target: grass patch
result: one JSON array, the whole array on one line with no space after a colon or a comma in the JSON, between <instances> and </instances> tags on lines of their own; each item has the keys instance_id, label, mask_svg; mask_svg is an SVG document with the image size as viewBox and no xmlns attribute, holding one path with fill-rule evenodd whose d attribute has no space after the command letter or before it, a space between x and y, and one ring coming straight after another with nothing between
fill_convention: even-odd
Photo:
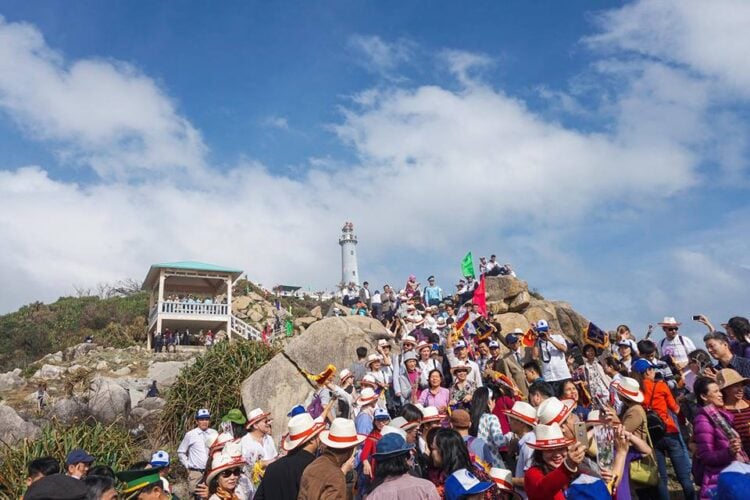
<instances>
[{"instance_id":1,"label":"grass patch","mask_svg":"<svg viewBox=\"0 0 750 500\"><path fill-rule=\"evenodd\" d=\"M194 426L194 412L200 408L208 408L214 416L223 416L230 408L241 408L241 384L245 379L271 359L277 353L277 348L256 341L241 341L239 342L220 342L202 356L198 357L193 365L183 369L175 383L166 393L166 402L160 422L158 435L163 439L165 444L178 443L186 432Z\"/></svg>"},{"instance_id":2,"label":"grass patch","mask_svg":"<svg viewBox=\"0 0 750 500\"><path fill-rule=\"evenodd\" d=\"M108 426L98 423L85 422L66 427L54 422L44 428L40 437L34 440L27 440L12 447L0 442L0 498L20 498L26 487L25 482L28 464L31 460L49 455L58 460L62 468L67 453L75 448L82 448L97 458L95 464L107 464L116 471L123 470L139 459L140 451L130 434L124 429L116 424Z\"/></svg>"}]
</instances>

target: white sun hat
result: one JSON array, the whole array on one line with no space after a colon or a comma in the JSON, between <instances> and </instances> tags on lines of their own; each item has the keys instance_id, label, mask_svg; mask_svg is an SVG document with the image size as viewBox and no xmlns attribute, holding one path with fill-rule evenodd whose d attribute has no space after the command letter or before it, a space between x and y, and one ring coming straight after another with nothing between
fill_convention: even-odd
<instances>
[{"instance_id":1,"label":"white sun hat","mask_svg":"<svg viewBox=\"0 0 750 500\"><path fill-rule=\"evenodd\" d=\"M555 397L550 397L542 402L537 409L537 417L539 424L549 425L552 424L561 424L569 416L573 409L575 402L571 400L564 400L562 401Z\"/></svg>"},{"instance_id":2,"label":"white sun hat","mask_svg":"<svg viewBox=\"0 0 750 500\"><path fill-rule=\"evenodd\" d=\"M321 431L320 438L323 443L330 448L341 449L351 448L363 442L366 437L362 435L357 434L353 420L341 418L336 418L331 425L330 429Z\"/></svg>"}]
</instances>

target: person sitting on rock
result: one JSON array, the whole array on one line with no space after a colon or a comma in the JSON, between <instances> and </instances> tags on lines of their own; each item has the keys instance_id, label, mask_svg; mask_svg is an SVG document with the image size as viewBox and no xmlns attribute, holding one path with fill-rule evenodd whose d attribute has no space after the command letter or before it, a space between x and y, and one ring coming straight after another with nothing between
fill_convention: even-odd
<instances>
[{"instance_id":1,"label":"person sitting on rock","mask_svg":"<svg viewBox=\"0 0 750 500\"><path fill-rule=\"evenodd\" d=\"M159 391L157 387L157 381L153 380L146 394L146 398L157 397L160 395Z\"/></svg>"}]
</instances>

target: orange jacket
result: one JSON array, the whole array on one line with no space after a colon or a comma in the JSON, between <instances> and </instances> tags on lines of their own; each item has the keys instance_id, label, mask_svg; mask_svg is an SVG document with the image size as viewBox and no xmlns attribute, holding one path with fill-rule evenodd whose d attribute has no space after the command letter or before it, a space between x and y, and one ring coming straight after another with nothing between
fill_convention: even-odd
<instances>
[{"instance_id":1,"label":"orange jacket","mask_svg":"<svg viewBox=\"0 0 750 500\"><path fill-rule=\"evenodd\" d=\"M665 381L652 381L644 378L643 382L644 404L645 408L654 410L666 424L666 433L678 433L679 429L673 419L669 416L668 411L669 410L678 415L680 408Z\"/></svg>"}]
</instances>

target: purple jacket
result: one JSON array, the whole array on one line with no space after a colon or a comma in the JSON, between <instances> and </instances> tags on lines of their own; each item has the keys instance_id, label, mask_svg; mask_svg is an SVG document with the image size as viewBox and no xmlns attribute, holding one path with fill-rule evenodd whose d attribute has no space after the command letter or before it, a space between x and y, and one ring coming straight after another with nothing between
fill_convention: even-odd
<instances>
[{"instance_id":1,"label":"purple jacket","mask_svg":"<svg viewBox=\"0 0 750 500\"><path fill-rule=\"evenodd\" d=\"M715 487L718 482L719 473L735 459L729 449L729 440L724 433L707 414L704 407L700 407L694 420L694 440L697 446L694 463L694 473L698 476L702 473L702 478L700 494L700 499L710 498L707 493L710 488ZM731 426L734 417L723 410L718 410Z\"/></svg>"}]
</instances>

